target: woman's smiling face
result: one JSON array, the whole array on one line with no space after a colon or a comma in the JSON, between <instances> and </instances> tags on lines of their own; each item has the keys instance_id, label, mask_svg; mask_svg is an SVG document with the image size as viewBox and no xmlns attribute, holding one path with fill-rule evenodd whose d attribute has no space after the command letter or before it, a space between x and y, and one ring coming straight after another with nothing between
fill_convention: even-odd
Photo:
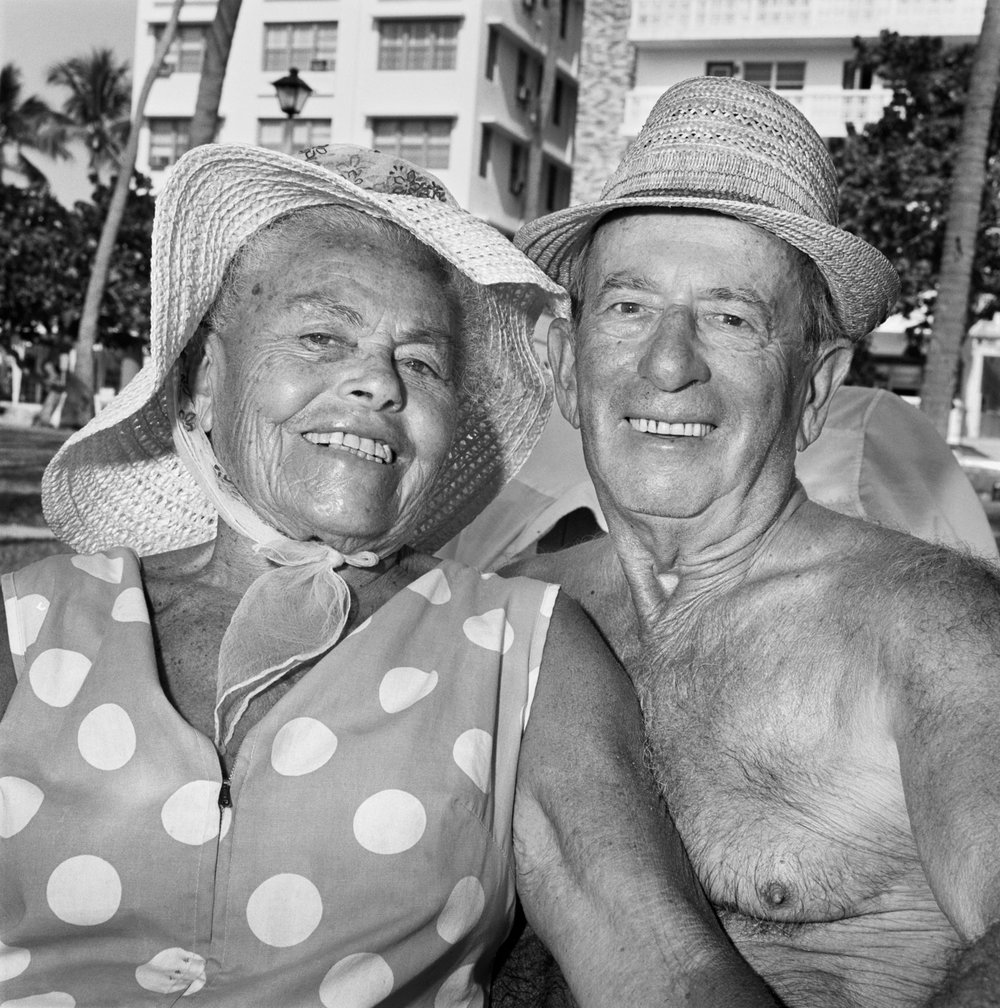
<instances>
[{"instance_id":1,"label":"woman's smiling face","mask_svg":"<svg viewBox=\"0 0 1000 1008\"><path fill-rule=\"evenodd\" d=\"M381 229L354 217L317 224L317 211L286 220L264 239L267 255L252 255L233 285L242 294L219 326L208 334L195 383L196 407L210 434L217 458L258 515L294 539L316 538L347 551L374 547L401 528L412 529L450 446L458 413L455 343L459 337L460 315L444 265L398 228Z\"/></svg>"}]
</instances>

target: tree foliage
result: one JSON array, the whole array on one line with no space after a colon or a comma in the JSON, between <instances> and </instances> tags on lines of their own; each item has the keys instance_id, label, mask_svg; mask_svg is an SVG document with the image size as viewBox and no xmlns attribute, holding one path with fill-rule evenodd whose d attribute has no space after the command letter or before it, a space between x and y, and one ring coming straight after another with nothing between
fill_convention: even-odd
<instances>
[{"instance_id":1,"label":"tree foliage","mask_svg":"<svg viewBox=\"0 0 1000 1008\"><path fill-rule=\"evenodd\" d=\"M13 170L31 184L44 184L46 180L42 172L24 153L24 149L35 150L54 158L66 159L71 156L66 146L66 133L60 117L38 96L22 96L23 87L19 68L11 62L0 68L0 183L5 169Z\"/></svg>"},{"instance_id":2,"label":"tree foliage","mask_svg":"<svg viewBox=\"0 0 1000 1008\"><path fill-rule=\"evenodd\" d=\"M95 191L93 202L77 202L72 209L64 207L42 187L22 188L0 184L0 231L6 238L0 246L0 330L3 344L9 346L14 335L63 350L71 345L80 317L91 263L105 215L111 189L100 184ZM102 304L100 326L102 342L109 347L136 347L148 338L149 316L149 257L154 202L147 179L135 175L112 259L107 295Z\"/></svg>"},{"instance_id":3,"label":"tree foliage","mask_svg":"<svg viewBox=\"0 0 1000 1008\"><path fill-rule=\"evenodd\" d=\"M973 54L972 45L946 46L939 37L905 37L885 30L876 41L855 40L856 60L874 71L892 92L892 98L881 119L854 134L832 149L841 181L841 224L883 251L900 273L902 291L897 310L904 312L932 303L940 275L945 221ZM975 318L991 315L1000 302L1000 115L994 110L988 150L987 169L972 276L970 302Z\"/></svg>"},{"instance_id":4,"label":"tree foliage","mask_svg":"<svg viewBox=\"0 0 1000 1008\"><path fill-rule=\"evenodd\" d=\"M81 140L88 153L88 173L93 179L98 177L102 169L117 170L130 125L131 85L128 64L118 62L110 48L102 48L85 55L76 56L53 65L48 70L47 83L66 87L70 91L62 106L62 119L68 136Z\"/></svg>"}]
</instances>

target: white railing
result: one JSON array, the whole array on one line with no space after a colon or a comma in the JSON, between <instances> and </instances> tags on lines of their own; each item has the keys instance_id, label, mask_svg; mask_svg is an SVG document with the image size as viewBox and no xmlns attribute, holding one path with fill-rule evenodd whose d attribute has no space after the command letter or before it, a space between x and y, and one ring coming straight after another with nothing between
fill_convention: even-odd
<instances>
[{"instance_id":1,"label":"white railing","mask_svg":"<svg viewBox=\"0 0 1000 1008\"><path fill-rule=\"evenodd\" d=\"M885 28L907 35L978 36L982 23L985 0L633 0L629 37L632 42L781 38L852 38L857 35L875 36Z\"/></svg>"},{"instance_id":2,"label":"white railing","mask_svg":"<svg viewBox=\"0 0 1000 1008\"><path fill-rule=\"evenodd\" d=\"M846 133L846 124L851 123L859 130L867 123L878 121L892 94L890 90L878 88L867 90L845 90L834 87L816 87L799 90L783 90L779 93L799 108L822 137L843 137ZM629 138L637 134L659 96L667 88L663 87L648 87L632 89L626 96L622 133Z\"/></svg>"}]
</instances>

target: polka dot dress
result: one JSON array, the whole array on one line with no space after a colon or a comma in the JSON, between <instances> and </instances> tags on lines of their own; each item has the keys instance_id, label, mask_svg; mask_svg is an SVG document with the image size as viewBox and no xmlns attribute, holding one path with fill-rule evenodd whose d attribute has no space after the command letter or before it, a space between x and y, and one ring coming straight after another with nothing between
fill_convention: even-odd
<instances>
[{"instance_id":1,"label":"polka dot dress","mask_svg":"<svg viewBox=\"0 0 1000 1008\"><path fill-rule=\"evenodd\" d=\"M2 580L18 685L0 729L0 1008L70 1008L155 1005L276 1006L477 1008L484 1005L493 954L509 928L514 898L510 831L517 756L557 589L535 581L492 577L446 561L399 593L294 684L247 734L226 783L212 742L178 716L160 687L138 561L130 551L117 548L99 555L49 558Z\"/></svg>"}]
</instances>

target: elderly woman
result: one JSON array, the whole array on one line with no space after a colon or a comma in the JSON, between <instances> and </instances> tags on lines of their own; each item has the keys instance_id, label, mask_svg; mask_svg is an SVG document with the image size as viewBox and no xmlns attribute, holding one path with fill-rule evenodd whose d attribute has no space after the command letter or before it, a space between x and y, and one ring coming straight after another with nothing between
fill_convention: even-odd
<instances>
[{"instance_id":1,"label":"elderly woman","mask_svg":"<svg viewBox=\"0 0 1000 1008\"><path fill-rule=\"evenodd\" d=\"M661 820L646 788L636 701L593 628L551 584L494 577L428 555L483 508L524 460L544 421L549 395L528 338L539 308L556 307L560 291L492 229L462 213L437 180L412 165L356 148L317 148L306 162L248 147L201 146L180 161L158 200L153 257L152 361L109 408L69 440L45 473L43 501L52 530L81 553L48 559L4 579L13 667L3 678L10 698L0 733L0 976L5 1006L161 1005L194 994L192 1004L243 1006L483 1005L494 955L511 924L515 874L527 915L560 960L581 1005L668 1003L689 998L747 1003L744 970L717 955L718 932L676 848L668 859Z\"/></svg>"}]
</instances>

